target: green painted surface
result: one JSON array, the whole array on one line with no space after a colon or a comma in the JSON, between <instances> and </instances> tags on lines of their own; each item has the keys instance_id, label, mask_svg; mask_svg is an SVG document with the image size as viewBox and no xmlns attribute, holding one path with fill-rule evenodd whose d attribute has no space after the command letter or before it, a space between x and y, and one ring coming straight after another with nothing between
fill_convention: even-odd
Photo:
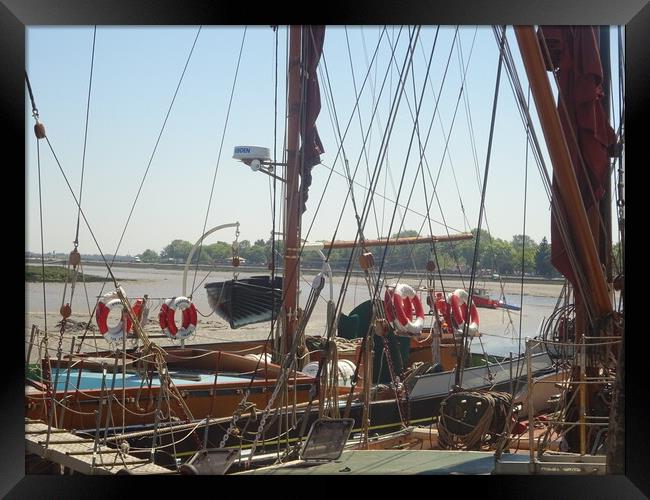
<instances>
[{"instance_id":1,"label":"green painted surface","mask_svg":"<svg viewBox=\"0 0 650 500\"><path fill-rule=\"evenodd\" d=\"M339 318L338 336L347 339L361 338L365 336L370 324L372 316L372 302L368 300L360 304L351 311L349 315L341 314ZM386 337L389 347L390 356L396 376L406 368L410 352L410 339L405 337L398 337L391 329ZM387 384L391 382L391 376L387 358L384 351L384 338L373 334L373 383L380 383Z\"/></svg>"},{"instance_id":2,"label":"green painted surface","mask_svg":"<svg viewBox=\"0 0 650 500\"><path fill-rule=\"evenodd\" d=\"M248 475L450 475L469 475L490 474L494 469L495 460L493 452L457 451L425 450L353 450L344 452L339 460L315 465L300 463L286 464L281 467L269 467L241 473Z\"/></svg>"}]
</instances>

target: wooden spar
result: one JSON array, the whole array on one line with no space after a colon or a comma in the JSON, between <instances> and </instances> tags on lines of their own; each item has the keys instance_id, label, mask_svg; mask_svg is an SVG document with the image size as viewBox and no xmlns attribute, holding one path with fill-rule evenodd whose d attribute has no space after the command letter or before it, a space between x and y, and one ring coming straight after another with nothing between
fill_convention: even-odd
<instances>
[{"instance_id":1,"label":"wooden spar","mask_svg":"<svg viewBox=\"0 0 650 500\"><path fill-rule=\"evenodd\" d=\"M387 239L364 240L364 247L377 246L396 246L423 243L437 243L458 241L472 239L473 233L459 233L461 234L452 235L416 237L408 237L392 239ZM333 242L323 242L323 249L340 249L353 248L360 245L360 241L337 241Z\"/></svg>"},{"instance_id":2,"label":"wooden spar","mask_svg":"<svg viewBox=\"0 0 650 500\"><path fill-rule=\"evenodd\" d=\"M613 282L612 265L612 256L611 252L612 242L612 236L611 231L612 227L611 196L611 176L609 173L605 178L604 187L605 193L600 203L600 216L604 223L604 228L600 229L601 233L599 249L601 261L605 264L607 283ZM604 95L602 101L606 117L609 123L611 114L610 103L611 84L610 55L610 26L601 26L599 30L599 50L603 75L602 87Z\"/></svg>"},{"instance_id":3,"label":"wooden spar","mask_svg":"<svg viewBox=\"0 0 650 500\"><path fill-rule=\"evenodd\" d=\"M612 312L605 276L598 257L598 253L584 206L582 200L565 137L562 129L537 38L532 26L515 26L515 32L546 141L565 212L575 243L575 249L589 288L588 296L592 296L594 301L594 311L597 317L603 317ZM574 246L565 240L566 247Z\"/></svg>"},{"instance_id":4,"label":"wooden spar","mask_svg":"<svg viewBox=\"0 0 650 500\"><path fill-rule=\"evenodd\" d=\"M290 348L297 322L297 293L299 274L299 255L298 251L299 237L300 200L299 181L300 159L298 154L299 144L300 105L301 95L300 67L301 61L301 26L290 26L290 33L288 79L289 77L287 127L287 165L285 172L286 192L284 269L283 288L284 342L286 353Z\"/></svg>"}]
</instances>

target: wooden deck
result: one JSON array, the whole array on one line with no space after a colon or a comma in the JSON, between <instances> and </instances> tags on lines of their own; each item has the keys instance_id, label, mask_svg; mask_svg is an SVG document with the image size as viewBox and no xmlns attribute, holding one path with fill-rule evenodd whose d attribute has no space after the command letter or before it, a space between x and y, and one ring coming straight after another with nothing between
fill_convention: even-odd
<instances>
[{"instance_id":1,"label":"wooden deck","mask_svg":"<svg viewBox=\"0 0 650 500\"><path fill-rule=\"evenodd\" d=\"M393 475L412 474L439 475L456 474L460 475L489 474L494 470L494 452L464 451L417 450L353 450L344 452L338 460L324 463L305 462L301 460L239 473L234 475Z\"/></svg>"},{"instance_id":2,"label":"wooden deck","mask_svg":"<svg viewBox=\"0 0 650 500\"><path fill-rule=\"evenodd\" d=\"M79 473L89 475L108 475L120 473L137 474L172 474L175 472L147 461L124 453L114 448L97 444L96 451L94 440L81 437L62 429L51 428L49 442L47 441L48 427L44 422L26 420L25 433L26 452L39 456L49 461L59 464Z\"/></svg>"}]
</instances>

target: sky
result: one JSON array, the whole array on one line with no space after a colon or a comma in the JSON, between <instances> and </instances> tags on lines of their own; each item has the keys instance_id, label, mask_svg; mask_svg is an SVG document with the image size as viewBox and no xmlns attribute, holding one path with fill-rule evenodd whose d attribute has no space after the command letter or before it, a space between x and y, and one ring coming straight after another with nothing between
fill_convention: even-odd
<instances>
[{"instance_id":1,"label":"sky","mask_svg":"<svg viewBox=\"0 0 650 500\"><path fill-rule=\"evenodd\" d=\"M136 255L150 248L158 253L175 238L196 242L205 228L240 221L240 240L269 239L272 227L272 192L270 178L231 158L235 145L267 146L282 161L287 27L278 28L277 117L274 108L276 89L276 33L268 26L197 27L96 27L90 107L87 103L93 53L93 27L27 27L27 70L39 112L57 157L75 195L79 196L82 167L84 163L81 205L97 243L82 218L79 233L79 252L89 254L100 252ZM491 26L440 27L423 26L377 184L373 207L364 231L367 238L383 237L402 228L430 235L427 208L434 234L457 233L477 226L497 73L498 47ZM408 28L362 26L327 28L319 73L322 107L317 124L325 151L313 172L313 181L303 220L303 239L330 240L338 226L337 239L354 239L357 226L352 202L344 203L348 189L344 157L352 173L358 168L354 193L358 213L363 209L370 172L374 171L407 47ZM524 186L526 171L526 133L505 71L500 84L482 227L505 241L523 232ZM38 159L30 101L26 97L26 250L40 253L42 228L44 252L70 252L77 226L77 206L47 143L40 140L40 198ZM550 235L550 205L538 168L528 153L526 233L537 242ZM421 182L419 137L413 133L413 118L419 101L420 145L432 124L424 152L426 182ZM527 82L511 26L507 37L525 90ZM195 39L196 43L161 136L163 123ZM224 229L205 242L233 241L234 229ZM119 249L117 245L136 197L137 201ZM612 31L612 63L617 65L616 32ZM397 194L401 206L391 226ZM281 185L277 185L277 206L282 204ZM87 141L83 158L87 110L88 116ZM338 141L350 124L341 149ZM436 177L436 198L430 199ZM536 127L544 150L541 127ZM378 45L376 60L369 66ZM616 98L613 116L618 115Z\"/></svg>"}]
</instances>

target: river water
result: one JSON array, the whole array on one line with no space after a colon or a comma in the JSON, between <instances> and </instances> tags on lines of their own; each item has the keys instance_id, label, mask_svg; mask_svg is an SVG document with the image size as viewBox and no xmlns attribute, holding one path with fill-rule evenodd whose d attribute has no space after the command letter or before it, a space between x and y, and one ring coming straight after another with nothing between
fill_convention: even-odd
<instances>
[{"instance_id":1,"label":"river water","mask_svg":"<svg viewBox=\"0 0 650 500\"><path fill-rule=\"evenodd\" d=\"M551 314L561 289L561 284L535 284L524 284L522 311L479 309L481 338L473 340L472 350L478 352L484 349L489 353L503 355L520 352L519 343L520 325L521 321L521 352L524 348L524 338L538 335L541 322ZM192 269L187 278L188 293L194 287L193 301L200 313L196 336L186 342L190 343L261 339L269 335L270 321L233 330L222 319L211 313L204 287L205 283L233 279L233 272L213 272L208 275L206 271L198 270L195 280ZM161 303L164 298L182 295L183 270L123 267L114 267L114 273L129 297L134 298L148 294L154 303L146 330L151 333L161 333L155 320ZM59 312L65 290L67 303L71 294L71 287L60 283L45 283L45 308L42 283L26 283L26 336L34 323L44 330L46 315L42 312L47 310L47 327L50 332L58 332L56 325L61 318ZM87 322L98 295L115 290L111 282L107 282L102 291L102 283L78 283L75 287L71 305L73 312L71 320ZM315 309L306 331L306 335L321 335L325 334L326 302L330 294L330 283L327 282ZM362 276L351 277L342 312L347 313L369 297L366 284ZM504 289L508 303L520 305L521 284L507 283ZM316 273L305 273L301 279L300 303L303 307L311 289L311 283ZM483 286L489 291L492 298L500 298L500 285L496 282L480 283L476 286ZM335 276L332 281L333 294L335 302L340 293L343 278ZM85 269L86 274L104 276L105 268L86 264ZM463 287L461 282L445 281L445 291ZM404 277L401 281L416 286L422 284L416 279ZM263 274L263 271L255 273L240 273L240 278ZM109 346L101 338L97 343L101 349ZM431 321L431 316L426 316L425 326ZM166 339L159 339L159 343L167 345Z\"/></svg>"}]
</instances>

